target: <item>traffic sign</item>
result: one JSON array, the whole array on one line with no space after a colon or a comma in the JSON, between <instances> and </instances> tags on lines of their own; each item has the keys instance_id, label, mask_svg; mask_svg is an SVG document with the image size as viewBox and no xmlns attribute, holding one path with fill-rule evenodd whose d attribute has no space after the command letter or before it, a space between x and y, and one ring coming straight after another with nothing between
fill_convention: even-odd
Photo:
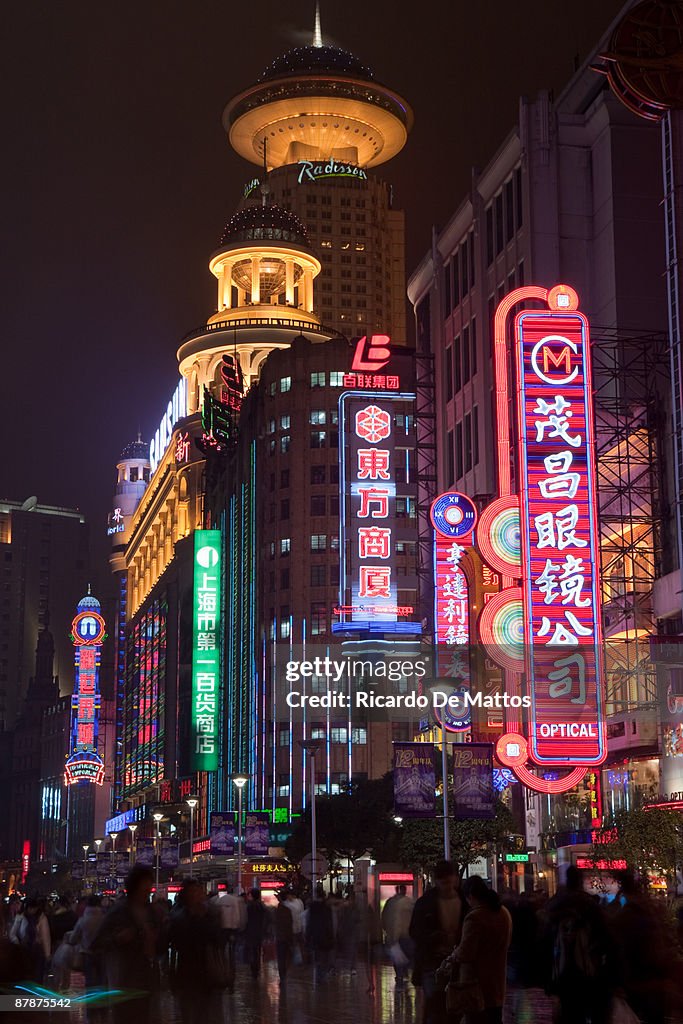
<instances>
[{"instance_id":1,"label":"traffic sign","mask_svg":"<svg viewBox=\"0 0 683 1024\"><path fill-rule=\"evenodd\" d=\"M323 854L316 854L315 863L312 854L308 853L303 858L300 867L300 873L306 878L311 879L315 876L318 881L327 875L329 866L327 860Z\"/></svg>"},{"instance_id":2,"label":"traffic sign","mask_svg":"<svg viewBox=\"0 0 683 1024\"><path fill-rule=\"evenodd\" d=\"M505 854L505 859L507 863L524 863L529 862L530 855L527 851L527 853L523 853L511 854L509 853Z\"/></svg>"}]
</instances>

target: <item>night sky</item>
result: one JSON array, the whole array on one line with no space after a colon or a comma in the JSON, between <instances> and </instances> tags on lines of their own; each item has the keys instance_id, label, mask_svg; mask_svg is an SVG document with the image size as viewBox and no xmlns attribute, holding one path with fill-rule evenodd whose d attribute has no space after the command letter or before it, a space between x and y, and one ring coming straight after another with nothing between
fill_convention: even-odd
<instances>
[{"instance_id":1,"label":"night sky","mask_svg":"<svg viewBox=\"0 0 683 1024\"><path fill-rule=\"evenodd\" d=\"M180 337L205 321L213 308L215 286L206 264L253 168L231 151L220 122L226 100L253 82L271 60L291 47L311 42L314 0L235 2L228 0L126 0L112 5L78 0L28 0L3 7L4 85L2 187L2 444L0 496L22 500L33 493L43 502L83 508L96 538L104 538L118 453L139 429L148 440L178 377L175 353ZM349 50L374 69L376 79L399 91L413 105L416 126L402 154L377 171L394 184L396 204L406 210L409 273L429 247L432 223L443 224L467 191L472 166L484 166L514 124L519 95L549 88L558 93L622 6L621 0L470 0L407 4L389 0L322 0L323 40Z\"/></svg>"}]
</instances>

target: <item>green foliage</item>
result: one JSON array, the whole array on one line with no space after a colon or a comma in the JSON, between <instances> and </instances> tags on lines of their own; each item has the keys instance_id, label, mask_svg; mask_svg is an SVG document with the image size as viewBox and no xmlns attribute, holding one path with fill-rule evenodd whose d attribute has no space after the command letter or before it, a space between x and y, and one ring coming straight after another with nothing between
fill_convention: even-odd
<instances>
[{"instance_id":1,"label":"green foliage","mask_svg":"<svg viewBox=\"0 0 683 1024\"><path fill-rule=\"evenodd\" d=\"M600 841L594 843L592 853L594 860L605 860L622 859L626 861L628 868L639 874L646 880L649 873L666 876L672 882L677 866L683 865L683 820L677 811L660 808L625 810L617 812L612 826L598 830Z\"/></svg>"},{"instance_id":2,"label":"green foliage","mask_svg":"<svg viewBox=\"0 0 683 1024\"><path fill-rule=\"evenodd\" d=\"M516 833L516 825L512 814L502 801L496 800L496 818L488 820L473 819L451 820L449 828L451 859L459 864L461 872L479 858L493 855L498 847L504 846L509 837ZM402 863L421 868L426 874L436 861L443 859L443 822L441 818L404 821L399 849L399 858Z\"/></svg>"}]
</instances>

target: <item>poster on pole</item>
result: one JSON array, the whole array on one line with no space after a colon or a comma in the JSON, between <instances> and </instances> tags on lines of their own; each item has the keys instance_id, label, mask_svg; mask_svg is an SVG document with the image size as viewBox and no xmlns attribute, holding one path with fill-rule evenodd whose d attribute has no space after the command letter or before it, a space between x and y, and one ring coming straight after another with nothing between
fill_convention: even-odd
<instances>
[{"instance_id":1,"label":"poster on pole","mask_svg":"<svg viewBox=\"0 0 683 1024\"><path fill-rule=\"evenodd\" d=\"M179 843L175 838L169 837L165 837L161 839L160 856L160 866L165 869L170 870L176 869L179 865Z\"/></svg>"},{"instance_id":2,"label":"poster on pole","mask_svg":"<svg viewBox=\"0 0 683 1024\"><path fill-rule=\"evenodd\" d=\"M210 812L210 855L215 856L227 856L231 857L235 855L236 816L234 812Z\"/></svg>"},{"instance_id":3,"label":"poster on pole","mask_svg":"<svg viewBox=\"0 0 683 1024\"><path fill-rule=\"evenodd\" d=\"M493 785L493 745L486 743L455 744L452 749L453 779L453 799L454 817L464 819L491 819L495 817L495 793Z\"/></svg>"},{"instance_id":4,"label":"poster on pole","mask_svg":"<svg viewBox=\"0 0 683 1024\"><path fill-rule=\"evenodd\" d=\"M147 866L153 867L155 863L155 841L151 838L139 838L136 843L136 863Z\"/></svg>"},{"instance_id":5,"label":"poster on pole","mask_svg":"<svg viewBox=\"0 0 683 1024\"><path fill-rule=\"evenodd\" d=\"M246 812L245 817L244 842L244 852L246 857L263 857L268 855L269 841L269 814L262 812Z\"/></svg>"},{"instance_id":6,"label":"poster on pole","mask_svg":"<svg viewBox=\"0 0 683 1024\"><path fill-rule=\"evenodd\" d=\"M406 818L426 818L435 816L435 746L430 743L405 742L393 744L394 753L393 758L394 808L396 815Z\"/></svg>"}]
</instances>

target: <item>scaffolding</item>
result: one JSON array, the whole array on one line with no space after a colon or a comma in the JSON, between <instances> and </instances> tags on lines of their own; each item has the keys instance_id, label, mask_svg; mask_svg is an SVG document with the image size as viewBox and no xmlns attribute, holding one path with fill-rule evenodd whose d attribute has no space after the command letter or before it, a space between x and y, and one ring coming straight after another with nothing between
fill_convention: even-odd
<instances>
[{"instance_id":1,"label":"scaffolding","mask_svg":"<svg viewBox=\"0 0 683 1024\"><path fill-rule=\"evenodd\" d=\"M595 403L595 425L605 657L607 716L657 707L656 669L650 659L649 637L657 633L653 601L655 581L664 571L662 524L671 518L665 469L666 436L669 431L670 392L667 339L661 334L632 333L593 326L591 344Z\"/></svg>"}]
</instances>

